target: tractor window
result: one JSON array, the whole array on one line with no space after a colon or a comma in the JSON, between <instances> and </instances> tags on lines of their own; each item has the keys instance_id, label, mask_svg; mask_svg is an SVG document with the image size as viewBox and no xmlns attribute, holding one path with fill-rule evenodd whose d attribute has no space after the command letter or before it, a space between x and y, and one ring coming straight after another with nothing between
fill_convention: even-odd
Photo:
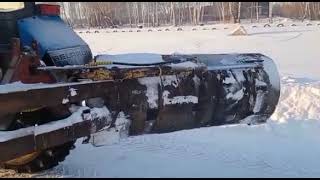
<instances>
[{"instance_id":1,"label":"tractor window","mask_svg":"<svg viewBox=\"0 0 320 180\"><path fill-rule=\"evenodd\" d=\"M0 2L0 12L9 12L19 10L24 8L24 2Z\"/></svg>"}]
</instances>

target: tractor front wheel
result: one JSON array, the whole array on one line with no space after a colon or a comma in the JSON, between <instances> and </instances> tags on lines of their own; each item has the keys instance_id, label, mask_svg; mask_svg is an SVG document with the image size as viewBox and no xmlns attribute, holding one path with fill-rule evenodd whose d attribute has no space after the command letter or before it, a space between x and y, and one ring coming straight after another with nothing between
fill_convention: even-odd
<instances>
[{"instance_id":1,"label":"tractor front wheel","mask_svg":"<svg viewBox=\"0 0 320 180\"><path fill-rule=\"evenodd\" d=\"M52 168L56 166L61 162L65 160L66 156L68 156L71 150L75 148L75 141L71 141L59 146L43 150L35 151L26 155L13 159L2 164L2 168L15 170L20 173L33 173L45 170ZM67 106L58 106L60 107L55 107L47 108L49 107L39 108L22 112L12 117L14 118L13 122L7 130L14 130L31 126L44 124L50 122L65 118L72 115Z\"/></svg>"},{"instance_id":2,"label":"tractor front wheel","mask_svg":"<svg viewBox=\"0 0 320 180\"><path fill-rule=\"evenodd\" d=\"M76 142L69 142L67 143L56 147L41 151L37 151L9 161L5 163L3 165L5 169L11 169L16 171L20 173L33 173L41 171L50 169L56 166L61 162L65 160L66 156L68 156L71 150L75 147L74 144Z\"/></svg>"}]
</instances>

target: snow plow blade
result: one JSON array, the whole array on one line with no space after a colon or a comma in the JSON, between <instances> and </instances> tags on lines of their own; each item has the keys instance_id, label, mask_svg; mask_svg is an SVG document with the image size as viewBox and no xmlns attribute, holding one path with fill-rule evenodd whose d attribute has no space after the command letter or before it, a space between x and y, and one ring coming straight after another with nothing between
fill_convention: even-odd
<instances>
[{"instance_id":1,"label":"snow plow blade","mask_svg":"<svg viewBox=\"0 0 320 180\"><path fill-rule=\"evenodd\" d=\"M128 135L137 135L151 133L163 133L186 129L237 123L256 124L265 122L275 110L280 94L280 83L278 73L275 65L271 59L261 54L197 54L195 55L153 55L160 57L161 61L139 64L131 62L127 59L123 61L118 57L98 56L94 65L89 66L85 65L57 67L37 67L35 71L48 72L54 75L60 74L72 74L74 82L68 83L27 85L19 86L7 84L4 89L0 89L0 115L5 118L7 114L13 114L27 109L39 107L53 107L58 105L69 106L76 104L78 108L68 117L57 121L11 131L3 131L0 137L0 150L7 153L0 156L0 163L37 150L42 150L87 136L93 137L102 131L117 127L116 120L119 114L124 114L130 121L126 130ZM81 101L85 101L88 105L78 106ZM131 56L135 61L139 62L136 56ZM106 58L112 62L103 63ZM92 103L94 99L99 103ZM98 144L101 142L92 142Z\"/></svg>"}]
</instances>

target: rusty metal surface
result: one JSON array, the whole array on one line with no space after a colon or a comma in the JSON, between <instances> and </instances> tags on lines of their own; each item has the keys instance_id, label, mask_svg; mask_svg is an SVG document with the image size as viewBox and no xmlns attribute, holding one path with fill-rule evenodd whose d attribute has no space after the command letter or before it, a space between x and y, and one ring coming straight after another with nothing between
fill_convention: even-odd
<instances>
[{"instance_id":1,"label":"rusty metal surface","mask_svg":"<svg viewBox=\"0 0 320 180\"><path fill-rule=\"evenodd\" d=\"M5 84L10 82L16 69L17 64L20 58L21 53L20 48L20 40L16 38L13 38L8 48L10 49L5 49L0 56L1 61L0 63L4 74L2 79L1 80L1 84Z\"/></svg>"},{"instance_id":2,"label":"rusty metal surface","mask_svg":"<svg viewBox=\"0 0 320 180\"><path fill-rule=\"evenodd\" d=\"M25 136L8 138L6 141L0 142L0 150L1 154L0 159L0 163L7 161L32 152L36 150L43 150L52 147L56 146L78 139L78 138L87 136L98 131L102 128L106 126L105 122L107 117L102 116L102 117L91 119L83 119L83 121L76 123L72 125L67 125L58 129L38 134L33 133Z\"/></svg>"},{"instance_id":3,"label":"rusty metal surface","mask_svg":"<svg viewBox=\"0 0 320 180\"><path fill-rule=\"evenodd\" d=\"M101 70L99 70L100 74L97 74L97 71L93 71L88 73L82 73L78 75L80 79L84 78L94 80L93 82L86 82L67 84L62 84L57 87L34 89L25 91L5 93L0 95L0 115L3 115L13 113L20 112L26 109L35 108L43 106L52 106L61 104L64 98L69 97L69 102L75 102L94 97L104 97L110 93L109 89L111 89L121 83L127 84L123 80L135 79L143 77L153 77L161 75L180 75L178 74L188 75L194 73L195 71L187 69L184 70L174 71L167 67L161 68L153 67L155 68L147 68L120 70L115 71L103 70L103 75L101 75ZM51 81L50 77L39 74L29 74L29 70L23 66L21 71L17 72L24 72L16 79L22 79L28 82ZM73 88L77 90L77 95L70 97L69 88ZM118 81L111 81L116 80Z\"/></svg>"},{"instance_id":4,"label":"rusty metal surface","mask_svg":"<svg viewBox=\"0 0 320 180\"><path fill-rule=\"evenodd\" d=\"M34 151L35 144L34 140L34 136L30 135L22 137L16 139L8 140L10 141L0 142L0 151L1 153L0 158L0 162L4 162L26 154L30 153Z\"/></svg>"},{"instance_id":5,"label":"rusty metal surface","mask_svg":"<svg viewBox=\"0 0 320 180\"><path fill-rule=\"evenodd\" d=\"M152 77L164 75L177 75L181 74L188 75L194 73L202 73L206 72L207 67L201 66L192 68L184 67L186 68L181 67L159 66L146 67L132 68L112 68L110 69L106 67L91 66L82 65L78 67L74 66L68 67L41 67L37 68L37 72L46 72L57 73L62 72L67 74L71 74L75 77L77 77L80 79L91 79L96 81L99 80L118 80L133 79L145 77Z\"/></svg>"},{"instance_id":6,"label":"rusty metal surface","mask_svg":"<svg viewBox=\"0 0 320 180\"><path fill-rule=\"evenodd\" d=\"M2 115L12 113L20 112L26 109L36 108L43 106L53 106L62 104L62 100L68 97L70 102L75 102L94 97L102 97L106 94L108 94L108 90L114 83L111 81L104 81L102 82L75 83L73 84L63 84L57 87L50 87L46 88L34 89L23 91L5 93L0 95L0 114ZM70 88L74 88L77 92L77 96L70 96Z\"/></svg>"}]
</instances>

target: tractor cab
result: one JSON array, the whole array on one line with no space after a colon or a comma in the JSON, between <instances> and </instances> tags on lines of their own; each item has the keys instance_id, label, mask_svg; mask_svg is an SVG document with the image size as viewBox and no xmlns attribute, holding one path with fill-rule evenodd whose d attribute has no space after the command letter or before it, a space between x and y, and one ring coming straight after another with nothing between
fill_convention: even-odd
<instances>
[{"instance_id":1,"label":"tractor cab","mask_svg":"<svg viewBox=\"0 0 320 180\"><path fill-rule=\"evenodd\" d=\"M60 5L38 3L34 2L0 2L0 76L1 84L4 84L18 80L25 83L38 82L39 78L31 81L26 74L30 75L29 66L36 66L41 63L46 66L82 65L87 63L92 60L92 54L89 47L63 20L60 16ZM41 82L43 82L43 76L40 76ZM32 61L25 59L37 59L31 62ZM51 81L51 77L50 80L45 80L44 82Z\"/></svg>"},{"instance_id":2,"label":"tractor cab","mask_svg":"<svg viewBox=\"0 0 320 180\"><path fill-rule=\"evenodd\" d=\"M4 45L5 44L9 44L11 39L12 38L16 37L18 38L19 37L19 33L17 24L18 20L28 17L30 17L34 14L35 8L35 3L33 2L0 2L0 44Z\"/></svg>"},{"instance_id":3,"label":"tractor cab","mask_svg":"<svg viewBox=\"0 0 320 180\"><path fill-rule=\"evenodd\" d=\"M34 2L0 2L0 35L1 33L0 40L0 44L5 44L10 43L10 39L14 37L19 37L19 34L18 21L23 19L26 18L38 15L46 15L59 16L60 12L60 8L58 5L42 4L37 4Z\"/></svg>"},{"instance_id":4,"label":"tractor cab","mask_svg":"<svg viewBox=\"0 0 320 180\"><path fill-rule=\"evenodd\" d=\"M34 12L35 7L35 3L29 2L23 3L25 2L0 2L0 61L0 66L1 70L0 74L0 78L2 81L3 75L10 67L13 62L12 63L13 56L12 49L15 49L12 45L12 39L15 38L19 38L19 33L17 23L18 20L23 18L32 16ZM19 46L14 46L19 48L21 47Z\"/></svg>"},{"instance_id":5,"label":"tractor cab","mask_svg":"<svg viewBox=\"0 0 320 180\"><path fill-rule=\"evenodd\" d=\"M37 4L34 2L0 2L0 50L10 49L10 45L12 38L19 38L22 48L31 47L36 43L37 51L41 60L47 65L50 66L79 65L88 63L93 58L89 47L60 17L60 5L44 4Z\"/></svg>"}]
</instances>

